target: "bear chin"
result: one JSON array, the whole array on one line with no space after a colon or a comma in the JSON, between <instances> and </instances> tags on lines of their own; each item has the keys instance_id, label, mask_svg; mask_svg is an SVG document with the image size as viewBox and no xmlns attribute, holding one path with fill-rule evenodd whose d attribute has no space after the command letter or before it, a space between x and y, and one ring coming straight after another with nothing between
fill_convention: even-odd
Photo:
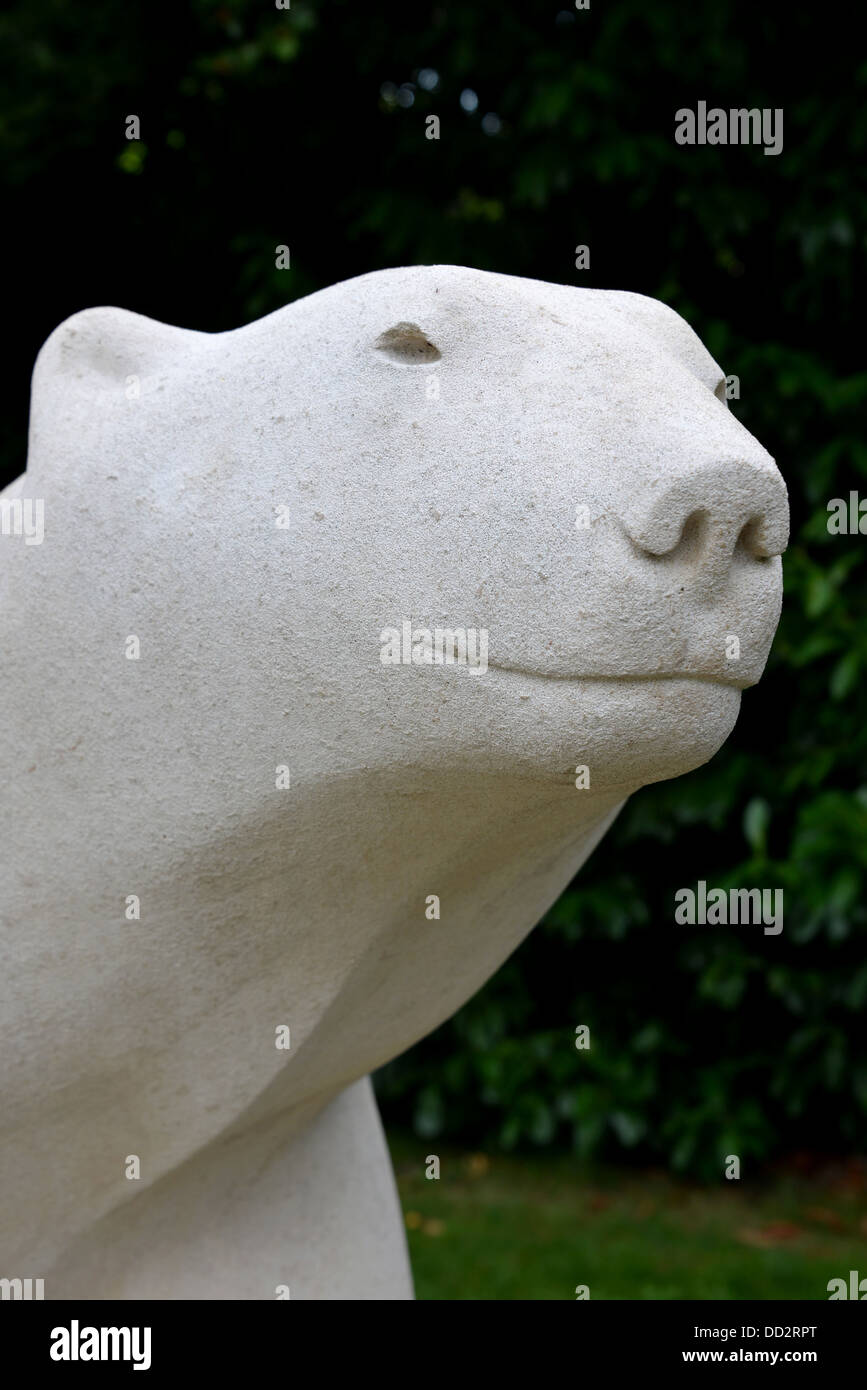
<instances>
[{"instance_id":1,"label":"bear chin","mask_svg":"<svg viewBox=\"0 0 867 1390\"><path fill-rule=\"evenodd\" d=\"M642 786L678 777L701 766L714 756L731 734L740 711L741 689L733 685L714 680L681 677L639 681L621 681L611 695L623 717L624 735L611 753L612 786L619 775L636 790ZM606 758L597 754L600 763L599 790L606 785ZM631 708L636 713L635 725L630 725L626 717Z\"/></svg>"},{"instance_id":2,"label":"bear chin","mask_svg":"<svg viewBox=\"0 0 867 1390\"><path fill-rule=\"evenodd\" d=\"M739 713L741 688L719 681L696 677L543 679L490 670L485 677L450 680L449 697L436 705L438 736L448 748L451 767L464 776L483 775L566 788L573 795L611 791L624 796L645 785L679 776L707 762L729 737ZM586 767L590 777L584 790L576 789L576 768Z\"/></svg>"}]
</instances>

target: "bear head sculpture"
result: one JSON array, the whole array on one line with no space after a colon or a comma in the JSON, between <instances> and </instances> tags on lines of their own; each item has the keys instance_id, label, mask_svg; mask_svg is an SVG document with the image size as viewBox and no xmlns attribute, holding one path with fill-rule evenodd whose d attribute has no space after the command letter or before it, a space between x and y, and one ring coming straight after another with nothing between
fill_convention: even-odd
<instances>
[{"instance_id":1,"label":"bear head sculpture","mask_svg":"<svg viewBox=\"0 0 867 1390\"><path fill-rule=\"evenodd\" d=\"M78 313L52 333L35 366L27 472L3 494L4 518L44 513L44 537L2 537L4 848L0 1246L25 1274L49 1271L48 1296L269 1298L285 1284L299 1297L407 1297L411 1289L392 1179L366 1075L448 1017L498 968L564 888L632 791L706 762L732 730L743 689L759 680L779 616L786 491L772 459L726 408L724 373L676 312L638 294L559 286L453 266L379 271L317 293L237 331L204 335L110 308Z\"/></svg>"}]
</instances>

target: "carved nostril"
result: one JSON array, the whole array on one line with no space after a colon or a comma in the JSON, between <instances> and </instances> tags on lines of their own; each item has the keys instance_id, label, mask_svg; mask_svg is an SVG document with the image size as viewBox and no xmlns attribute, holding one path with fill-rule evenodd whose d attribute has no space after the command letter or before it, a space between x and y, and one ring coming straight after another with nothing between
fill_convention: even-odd
<instances>
[{"instance_id":1,"label":"carved nostril","mask_svg":"<svg viewBox=\"0 0 867 1390\"><path fill-rule=\"evenodd\" d=\"M643 531L639 529L627 532L634 547L641 555L654 562L686 561L699 557L707 547L711 522L710 512L705 508L694 508L682 520L673 514L668 515L662 524Z\"/></svg>"},{"instance_id":2,"label":"carved nostril","mask_svg":"<svg viewBox=\"0 0 867 1390\"><path fill-rule=\"evenodd\" d=\"M740 552L753 560L764 562L770 557L765 543L762 517L751 517L738 531L714 519L709 509L697 508L687 515L672 545L661 538L647 544L631 537L636 549L655 564L697 565L712 562L714 569L721 561L726 564Z\"/></svg>"},{"instance_id":3,"label":"carved nostril","mask_svg":"<svg viewBox=\"0 0 867 1390\"><path fill-rule=\"evenodd\" d=\"M709 516L707 510L699 508L690 513L686 518L674 544L665 549L651 548L647 546L638 545L647 555L657 560L669 560L678 559L686 561L699 556L706 545L709 522Z\"/></svg>"},{"instance_id":4,"label":"carved nostril","mask_svg":"<svg viewBox=\"0 0 867 1390\"><path fill-rule=\"evenodd\" d=\"M751 559L758 561L766 561L771 558L772 552L767 543L763 518L757 516L751 518L742 528L738 536L734 552L744 551Z\"/></svg>"}]
</instances>

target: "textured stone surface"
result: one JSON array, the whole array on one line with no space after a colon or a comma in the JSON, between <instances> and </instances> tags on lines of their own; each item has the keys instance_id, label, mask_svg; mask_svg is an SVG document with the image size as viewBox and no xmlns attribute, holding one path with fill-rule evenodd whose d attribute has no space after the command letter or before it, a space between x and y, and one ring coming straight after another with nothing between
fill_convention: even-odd
<instances>
[{"instance_id":1,"label":"textured stone surface","mask_svg":"<svg viewBox=\"0 0 867 1390\"><path fill-rule=\"evenodd\" d=\"M89 309L59 326L35 366L28 471L5 495L45 499L44 543L0 537L4 879L2 914L0 1275L46 1277L46 1295L273 1298L280 1283L302 1298L412 1296L402 1224L367 1074L445 1020L494 972L563 889L634 789L702 764L731 732L743 688L759 679L778 618L787 511L784 485L770 457L726 409L721 370L674 311L635 294L563 287L447 266L383 271L332 287L236 331L213 335L172 328L117 309ZM381 632L402 625L485 630L489 666L382 664ZM126 1156L141 1157L141 1180L125 1178ZM291 1028L290 1050L274 1046L279 1026ZM140 921L124 916L131 894L140 898ZM588 767L590 787L576 789L575 766ZM425 916L429 896L440 897L440 919Z\"/></svg>"}]
</instances>

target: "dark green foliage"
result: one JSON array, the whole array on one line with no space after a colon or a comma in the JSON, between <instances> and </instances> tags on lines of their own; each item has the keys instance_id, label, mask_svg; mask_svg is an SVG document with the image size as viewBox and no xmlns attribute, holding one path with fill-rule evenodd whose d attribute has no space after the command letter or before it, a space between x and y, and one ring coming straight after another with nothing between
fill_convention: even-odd
<instances>
[{"instance_id":1,"label":"dark green foliage","mask_svg":"<svg viewBox=\"0 0 867 1390\"><path fill-rule=\"evenodd\" d=\"M388 264L449 261L567 283L638 290L667 300L691 322L742 391L731 407L776 457L790 486L794 526L782 623L764 682L746 695L736 733L712 763L687 778L641 791L567 895L505 968L454 1020L379 1076L385 1115L413 1117L421 1132L534 1144L573 1143L582 1153L656 1157L683 1169L718 1173L722 1154L755 1161L790 1148L851 1149L864 1143L867 1094L865 1047L867 847L865 537L828 536L827 500L867 486L867 372L861 336L867 217L867 65L854 38L828 8L780 6L778 16L749 0L616 0L579 13L567 4L460 3L394 7L294 0L288 12L251 0L164 6L17 0L0 19L5 88L0 144L7 198L7 336L19 353L7 394L5 471L14 476L23 453L27 380L37 346L67 313L105 301L201 330L232 327L317 287ZM673 892L702 878L715 885L784 887L787 925L779 938L748 929L674 927ZM675 109L697 103L784 108L784 152L771 158L755 147L680 148L673 141ZM380 96L381 84L411 82L421 67L436 69L440 84L405 108ZM592 1049L578 1053L571 1043L576 1023L591 1025ZM123 139L127 113L142 117L141 143ZM274 269L275 245L291 246L292 270ZM575 245L591 246L591 270L575 270ZM441 140L423 138L428 113L442 118ZM473 114L458 105L465 87L480 96ZM492 135L480 123L492 111L502 124Z\"/></svg>"}]
</instances>

